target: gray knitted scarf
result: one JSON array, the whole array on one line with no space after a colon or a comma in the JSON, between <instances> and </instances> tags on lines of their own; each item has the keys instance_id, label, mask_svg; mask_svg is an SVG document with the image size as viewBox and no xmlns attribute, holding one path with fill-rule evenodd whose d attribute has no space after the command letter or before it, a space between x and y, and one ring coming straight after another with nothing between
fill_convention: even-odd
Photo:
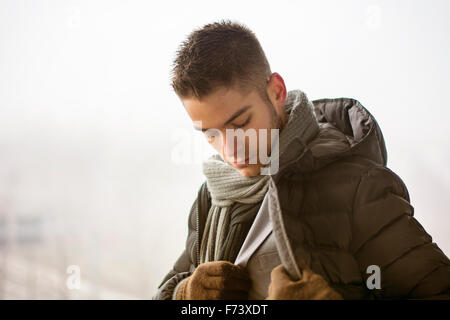
<instances>
[{"instance_id":1,"label":"gray knitted scarf","mask_svg":"<svg viewBox=\"0 0 450 320\"><path fill-rule=\"evenodd\" d=\"M244 240L246 235L268 189L269 175L259 175L252 177L245 177L235 168L225 163L219 154L215 154L203 163L203 171L206 177L207 185L211 195L211 206L209 210L200 247L200 263L211 261L224 260L233 262ZM280 169L289 159L288 146L293 139L299 138L306 143L312 139L319 131L319 127L313 111L313 105L301 90L293 90L288 92L284 108L289 120L279 133L279 163ZM236 203L244 204L245 210L234 210Z\"/></svg>"}]
</instances>

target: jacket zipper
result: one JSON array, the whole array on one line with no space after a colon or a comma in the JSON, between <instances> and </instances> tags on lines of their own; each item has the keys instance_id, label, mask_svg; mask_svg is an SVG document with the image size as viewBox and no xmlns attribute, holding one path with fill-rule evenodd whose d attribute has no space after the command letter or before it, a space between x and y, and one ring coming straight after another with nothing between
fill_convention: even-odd
<instances>
[{"instance_id":1,"label":"jacket zipper","mask_svg":"<svg viewBox=\"0 0 450 320\"><path fill-rule=\"evenodd\" d=\"M197 243L196 245L197 249L196 265L197 267L200 263L200 250L199 233L199 217L198 202L196 208L196 213L197 231L196 229Z\"/></svg>"}]
</instances>

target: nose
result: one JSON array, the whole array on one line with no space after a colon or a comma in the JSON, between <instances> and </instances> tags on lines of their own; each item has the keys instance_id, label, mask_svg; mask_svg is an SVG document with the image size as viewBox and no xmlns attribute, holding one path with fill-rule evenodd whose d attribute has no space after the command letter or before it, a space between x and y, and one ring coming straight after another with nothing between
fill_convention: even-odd
<instances>
[{"instance_id":1,"label":"nose","mask_svg":"<svg viewBox=\"0 0 450 320\"><path fill-rule=\"evenodd\" d=\"M243 139L238 139L237 135L235 135L231 134L229 138L227 140L226 134L222 132L222 152L225 157L230 161L228 162L234 162L238 160L242 160L246 158L245 149L245 142L240 140L242 140ZM241 142L241 145L238 145L238 141Z\"/></svg>"}]
</instances>

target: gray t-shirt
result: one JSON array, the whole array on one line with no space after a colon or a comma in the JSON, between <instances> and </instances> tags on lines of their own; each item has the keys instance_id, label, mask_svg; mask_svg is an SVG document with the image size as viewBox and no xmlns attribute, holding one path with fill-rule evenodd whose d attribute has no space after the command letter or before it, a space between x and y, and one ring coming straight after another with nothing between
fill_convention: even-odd
<instances>
[{"instance_id":1,"label":"gray t-shirt","mask_svg":"<svg viewBox=\"0 0 450 320\"><path fill-rule=\"evenodd\" d=\"M235 264L245 267L247 267L252 282L252 286L249 292L249 300L261 300L266 298L268 293L268 289L270 282L270 276L272 269L281 263L276 246L275 239L273 235L271 222L268 210L268 193L266 193L260 208L251 227L236 259Z\"/></svg>"}]
</instances>

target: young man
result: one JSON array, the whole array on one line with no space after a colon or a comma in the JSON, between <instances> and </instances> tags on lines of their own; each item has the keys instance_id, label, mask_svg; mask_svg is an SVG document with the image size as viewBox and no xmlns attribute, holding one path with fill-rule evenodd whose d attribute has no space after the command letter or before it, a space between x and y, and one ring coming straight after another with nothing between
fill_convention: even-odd
<instances>
[{"instance_id":1,"label":"young man","mask_svg":"<svg viewBox=\"0 0 450 320\"><path fill-rule=\"evenodd\" d=\"M387 154L382 133L374 117L356 100L348 98L309 100L301 90L288 91L281 76L271 72L268 61L254 33L241 24L221 20L194 31L181 46L174 63L172 85L197 130L201 130L218 153L204 162L203 171L206 178L191 209L188 226L189 230L185 250L159 286L154 299L397 299L448 298L450 287L450 261L414 217L407 189L401 179L387 167ZM243 140L227 133L238 129L257 132L256 143L247 136ZM270 162L263 160L264 153L270 155ZM275 162L276 166L269 171L263 171Z\"/></svg>"}]
</instances>

